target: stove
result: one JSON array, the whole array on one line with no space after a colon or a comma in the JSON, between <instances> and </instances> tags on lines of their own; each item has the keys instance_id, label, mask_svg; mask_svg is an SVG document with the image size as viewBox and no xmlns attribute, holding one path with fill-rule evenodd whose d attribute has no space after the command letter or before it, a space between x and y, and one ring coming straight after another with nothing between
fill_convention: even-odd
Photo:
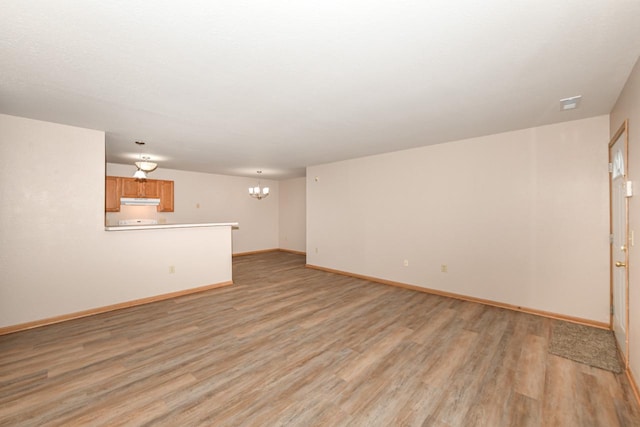
<instances>
[{"instance_id":1,"label":"stove","mask_svg":"<svg viewBox=\"0 0 640 427\"><path fill-rule=\"evenodd\" d=\"M133 225L154 225L158 224L158 221L154 219L128 219L124 220L120 220L118 221L118 225L122 226Z\"/></svg>"}]
</instances>

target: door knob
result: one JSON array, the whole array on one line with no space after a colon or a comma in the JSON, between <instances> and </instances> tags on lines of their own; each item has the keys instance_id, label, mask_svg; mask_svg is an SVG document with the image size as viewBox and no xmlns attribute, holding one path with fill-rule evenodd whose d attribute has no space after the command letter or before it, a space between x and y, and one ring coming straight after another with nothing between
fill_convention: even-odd
<instances>
[{"instance_id":1,"label":"door knob","mask_svg":"<svg viewBox=\"0 0 640 427\"><path fill-rule=\"evenodd\" d=\"M617 261L616 263L615 261L615 266L618 267L626 267L626 263Z\"/></svg>"}]
</instances>

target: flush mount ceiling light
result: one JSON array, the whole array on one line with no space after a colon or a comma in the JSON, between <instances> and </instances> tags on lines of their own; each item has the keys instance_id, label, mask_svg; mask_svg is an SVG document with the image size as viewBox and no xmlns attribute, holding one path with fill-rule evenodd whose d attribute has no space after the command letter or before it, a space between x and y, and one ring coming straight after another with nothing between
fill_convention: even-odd
<instances>
[{"instance_id":1,"label":"flush mount ceiling light","mask_svg":"<svg viewBox=\"0 0 640 427\"><path fill-rule=\"evenodd\" d=\"M582 97L581 95L577 95L579 96L575 96L567 98L561 99L560 102L561 110L563 111L570 110L578 108L580 101Z\"/></svg>"},{"instance_id":2,"label":"flush mount ceiling light","mask_svg":"<svg viewBox=\"0 0 640 427\"><path fill-rule=\"evenodd\" d=\"M258 181L258 185L254 187L249 187L249 195L254 198L260 200L267 197L269 194L269 187L261 187L260 181ZM262 170L258 170L257 173L258 175L262 174Z\"/></svg>"},{"instance_id":3,"label":"flush mount ceiling light","mask_svg":"<svg viewBox=\"0 0 640 427\"><path fill-rule=\"evenodd\" d=\"M139 179L147 179L147 173L154 171L158 166L158 164L150 161L152 159L148 155L140 153L140 161L135 162L137 169L133 176L134 178ZM142 148L146 143L142 141L135 141L142 151Z\"/></svg>"}]
</instances>

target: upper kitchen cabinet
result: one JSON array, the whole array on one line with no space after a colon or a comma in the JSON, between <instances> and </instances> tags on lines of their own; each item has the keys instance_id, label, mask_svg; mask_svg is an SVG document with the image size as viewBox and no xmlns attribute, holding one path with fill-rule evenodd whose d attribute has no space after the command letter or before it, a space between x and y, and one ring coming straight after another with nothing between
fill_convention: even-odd
<instances>
[{"instance_id":1,"label":"upper kitchen cabinet","mask_svg":"<svg viewBox=\"0 0 640 427\"><path fill-rule=\"evenodd\" d=\"M174 212L174 181L164 180L138 180L133 178L123 177L107 176L105 179L105 212L119 212L121 204L120 197L131 198L153 198L160 199L160 203L157 207L158 212Z\"/></svg>"},{"instance_id":2,"label":"upper kitchen cabinet","mask_svg":"<svg viewBox=\"0 0 640 427\"><path fill-rule=\"evenodd\" d=\"M158 180L140 180L133 178L121 178L122 186L121 197L144 198L160 198L160 186Z\"/></svg>"},{"instance_id":3,"label":"upper kitchen cabinet","mask_svg":"<svg viewBox=\"0 0 640 427\"><path fill-rule=\"evenodd\" d=\"M139 181L134 179L126 178L120 178L121 182L121 194L120 192L121 197L140 197L139 194L141 189L144 190L139 185Z\"/></svg>"},{"instance_id":4,"label":"upper kitchen cabinet","mask_svg":"<svg viewBox=\"0 0 640 427\"><path fill-rule=\"evenodd\" d=\"M120 212L120 206L121 180L119 177L107 176L105 180L105 212Z\"/></svg>"},{"instance_id":5,"label":"upper kitchen cabinet","mask_svg":"<svg viewBox=\"0 0 640 427\"><path fill-rule=\"evenodd\" d=\"M161 180L163 181L159 181L160 197L160 205L156 208L160 212L174 212L174 181Z\"/></svg>"}]
</instances>

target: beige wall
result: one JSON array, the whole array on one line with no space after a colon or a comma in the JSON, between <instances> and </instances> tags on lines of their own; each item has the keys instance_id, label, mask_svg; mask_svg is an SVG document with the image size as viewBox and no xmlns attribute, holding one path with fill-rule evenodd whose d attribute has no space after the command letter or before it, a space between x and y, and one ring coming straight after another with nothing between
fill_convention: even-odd
<instances>
[{"instance_id":1,"label":"beige wall","mask_svg":"<svg viewBox=\"0 0 640 427\"><path fill-rule=\"evenodd\" d=\"M586 119L311 167L307 168L307 260L309 264L505 303L608 323L609 291L607 144L609 137L608 116ZM441 264L448 265L448 273L441 273Z\"/></svg>"},{"instance_id":2,"label":"beige wall","mask_svg":"<svg viewBox=\"0 0 640 427\"><path fill-rule=\"evenodd\" d=\"M306 179L303 177L280 182L279 215L279 246L280 248L303 252L306 250Z\"/></svg>"},{"instance_id":3,"label":"beige wall","mask_svg":"<svg viewBox=\"0 0 640 427\"><path fill-rule=\"evenodd\" d=\"M0 115L0 249L0 328L142 298L231 280L230 227L145 231L109 232L104 231L104 132L4 115ZM175 266L175 274L169 274L169 266Z\"/></svg>"},{"instance_id":4,"label":"beige wall","mask_svg":"<svg viewBox=\"0 0 640 427\"><path fill-rule=\"evenodd\" d=\"M629 119L629 142L628 177L632 181L636 195L629 200L629 229L634 231L636 243L640 229L640 197L637 193L640 185L640 59L636 64L610 116L610 132L611 138L625 120ZM629 348L630 368L636 381L640 380L640 248L637 244L629 248L629 272L630 276L629 291Z\"/></svg>"},{"instance_id":5,"label":"beige wall","mask_svg":"<svg viewBox=\"0 0 640 427\"><path fill-rule=\"evenodd\" d=\"M159 213L152 207L122 207L121 213L107 213L106 220L108 224L117 224L118 219L127 218L149 217L157 219L161 223L239 222L239 227L233 230L233 253L278 248L279 182L271 180L261 180L262 184L270 187L270 196L259 201L248 196L248 188L257 184L258 179L166 169L161 164L157 170L149 174L149 178L174 180L174 196L175 209L174 213ZM135 169L133 165L107 164L107 175L131 177Z\"/></svg>"}]
</instances>

